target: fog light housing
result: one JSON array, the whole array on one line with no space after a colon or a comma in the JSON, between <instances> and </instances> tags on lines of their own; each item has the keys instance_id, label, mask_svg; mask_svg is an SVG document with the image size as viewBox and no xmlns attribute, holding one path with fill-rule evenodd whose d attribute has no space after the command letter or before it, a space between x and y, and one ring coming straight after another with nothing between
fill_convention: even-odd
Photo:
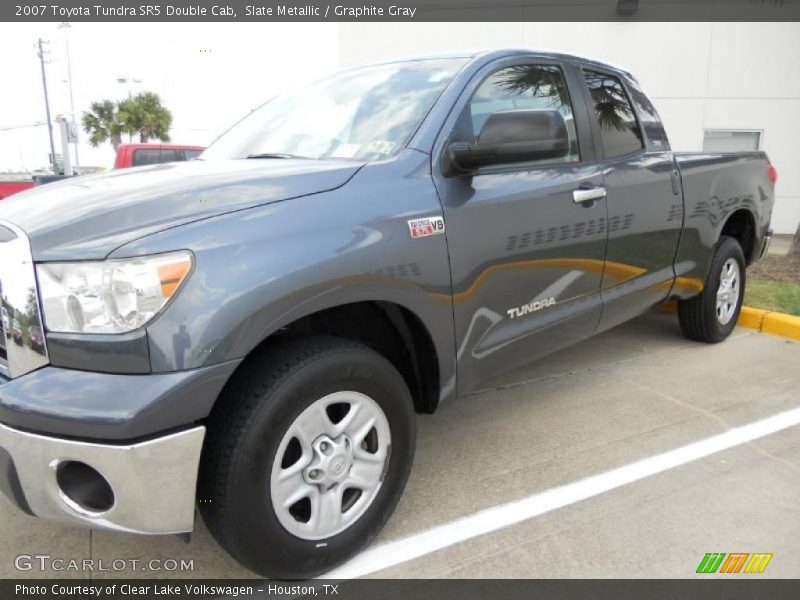
<instances>
[{"instance_id":1,"label":"fog light housing","mask_svg":"<svg viewBox=\"0 0 800 600\"><path fill-rule=\"evenodd\" d=\"M72 509L77 509L81 512L97 514L106 512L114 506L115 498L111 485L101 473L92 467L82 462L76 461L65 461L59 463L56 469L56 478L59 489Z\"/></svg>"}]
</instances>

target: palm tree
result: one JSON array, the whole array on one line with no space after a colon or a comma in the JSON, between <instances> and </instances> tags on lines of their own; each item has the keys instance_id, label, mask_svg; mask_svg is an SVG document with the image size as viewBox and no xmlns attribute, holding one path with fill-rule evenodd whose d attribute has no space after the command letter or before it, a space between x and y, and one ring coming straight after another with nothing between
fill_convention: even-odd
<instances>
[{"instance_id":1,"label":"palm tree","mask_svg":"<svg viewBox=\"0 0 800 600\"><path fill-rule=\"evenodd\" d=\"M525 94L535 98L547 99L560 106L569 105L569 97L563 77L559 68L545 65L516 65L503 70L503 75L495 84L501 91L512 94Z\"/></svg>"},{"instance_id":2,"label":"palm tree","mask_svg":"<svg viewBox=\"0 0 800 600\"><path fill-rule=\"evenodd\" d=\"M503 76L495 84L501 91L513 94L524 94L534 98L547 99L558 105L569 105L569 96L563 76L559 68L546 65L517 65L503 70ZM641 135L629 102L621 85L614 79L598 73L586 72L585 76L592 98L599 123L602 128L608 130L631 131L641 139Z\"/></svg>"},{"instance_id":3,"label":"palm tree","mask_svg":"<svg viewBox=\"0 0 800 600\"><path fill-rule=\"evenodd\" d=\"M124 130L130 134L138 133L142 143L147 143L151 138L166 142L170 141L169 130L172 120L171 112L162 105L159 95L152 92L144 92L119 103L119 120L122 124Z\"/></svg>"},{"instance_id":4,"label":"palm tree","mask_svg":"<svg viewBox=\"0 0 800 600\"><path fill-rule=\"evenodd\" d=\"M585 77L594 105L596 114L601 128L609 130L613 128L619 131L632 131L641 142L641 132L637 126L635 117L626 95L621 85L615 79L599 73L586 72Z\"/></svg>"},{"instance_id":5,"label":"palm tree","mask_svg":"<svg viewBox=\"0 0 800 600\"><path fill-rule=\"evenodd\" d=\"M119 120L118 111L118 105L110 100L103 100L98 102L93 102L90 107L90 112L84 112L82 119L83 126L86 133L90 134L89 141L95 147L109 140L116 151L121 143L121 138L123 131L123 127Z\"/></svg>"}]
</instances>

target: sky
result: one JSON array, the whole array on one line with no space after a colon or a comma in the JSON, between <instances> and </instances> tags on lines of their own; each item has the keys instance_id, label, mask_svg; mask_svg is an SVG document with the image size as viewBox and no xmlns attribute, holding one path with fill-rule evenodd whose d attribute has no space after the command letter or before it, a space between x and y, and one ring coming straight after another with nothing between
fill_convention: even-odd
<instances>
[{"instance_id":1,"label":"sky","mask_svg":"<svg viewBox=\"0 0 800 600\"><path fill-rule=\"evenodd\" d=\"M119 100L144 90L159 93L163 104L173 113L172 142L206 145L247 112L278 93L329 74L338 68L336 23L152 23L72 23L68 29L73 94L77 122L91 102L104 99ZM70 115L65 36L65 30L56 23L0 23L0 173L41 169L48 164L49 146L41 71L35 44L39 37L49 41L46 69L51 115ZM81 130L80 165L112 167L115 154L109 142L93 149L87 142L88 136ZM56 153L62 153L58 126L53 127ZM130 80L119 84L119 78Z\"/></svg>"}]
</instances>

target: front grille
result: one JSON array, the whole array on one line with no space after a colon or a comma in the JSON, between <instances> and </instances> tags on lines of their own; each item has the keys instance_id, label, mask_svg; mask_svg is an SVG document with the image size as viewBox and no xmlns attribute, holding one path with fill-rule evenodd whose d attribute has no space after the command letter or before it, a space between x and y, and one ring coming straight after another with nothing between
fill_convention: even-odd
<instances>
[{"instance_id":1,"label":"front grille","mask_svg":"<svg viewBox=\"0 0 800 600\"><path fill-rule=\"evenodd\" d=\"M9 378L18 377L48 364L47 350L42 323L38 290L35 274L35 269L28 239L24 232L12 224L0 222L0 307L2 314L0 341L0 375Z\"/></svg>"},{"instance_id":2,"label":"front grille","mask_svg":"<svg viewBox=\"0 0 800 600\"><path fill-rule=\"evenodd\" d=\"M3 313L3 318L0 322L0 359L7 360L7 356L6 343L7 336L10 336L10 331L7 333L5 309L5 306L2 307Z\"/></svg>"},{"instance_id":3,"label":"front grille","mask_svg":"<svg viewBox=\"0 0 800 600\"><path fill-rule=\"evenodd\" d=\"M2 283L0 280L0 308L2 312L2 318L0 321L0 375L10 375L8 364L7 339L11 336L11 331L7 308L2 293ZM0 242L8 236L7 229L0 225Z\"/></svg>"},{"instance_id":4,"label":"front grille","mask_svg":"<svg viewBox=\"0 0 800 600\"><path fill-rule=\"evenodd\" d=\"M7 346L7 337L5 329L1 324L0 327L0 383L5 379L9 379L11 375Z\"/></svg>"},{"instance_id":5,"label":"front grille","mask_svg":"<svg viewBox=\"0 0 800 600\"><path fill-rule=\"evenodd\" d=\"M0 309L2 313L2 319L0 319L0 366L4 366L7 368L8 355L7 352L7 338L11 336L11 332L8 320L8 313L5 303L2 298L2 283L0 283ZM4 229L1 225L0 229Z\"/></svg>"}]
</instances>

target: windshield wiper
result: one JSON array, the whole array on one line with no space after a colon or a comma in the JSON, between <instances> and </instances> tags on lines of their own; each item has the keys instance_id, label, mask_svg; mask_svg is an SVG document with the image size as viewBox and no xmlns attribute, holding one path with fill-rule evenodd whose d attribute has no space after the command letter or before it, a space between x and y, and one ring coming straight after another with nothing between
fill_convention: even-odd
<instances>
[{"instance_id":1,"label":"windshield wiper","mask_svg":"<svg viewBox=\"0 0 800 600\"><path fill-rule=\"evenodd\" d=\"M306 157L285 153L259 153L257 154L251 154L246 157L248 159L309 159Z\"/></svg>"}]
</instances>

